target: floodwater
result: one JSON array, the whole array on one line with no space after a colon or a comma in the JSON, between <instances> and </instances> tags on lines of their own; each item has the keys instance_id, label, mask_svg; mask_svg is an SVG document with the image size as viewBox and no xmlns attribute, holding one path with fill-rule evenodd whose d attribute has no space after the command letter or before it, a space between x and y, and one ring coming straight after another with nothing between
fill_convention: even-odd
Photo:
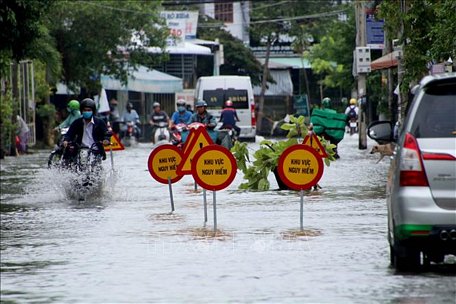
<instances>
[{"instance_id":1,"label":"floodwater","mask_svg":"<svg viewBox=\"0 0 456 304\"><path fill-rule=\"evenodd\" d=\"M1 300L10 303L39 302L83 302L87 303L124 302L206 303L223 302L366 303L455 303L456 285L453 266L432 268L427 272L411 274L396 274L389 266L384 190L388 165L388 159L376 164L378 156L357 149L357 135L343 139L339 148L341 159L325 169L318 192L306 193L304 197L304 237L296 234L299 227L299 194L288 191L276 191L277 184L272 173L270 179L273 190L265 192L247 192L236 189L243 179L240 171L229 188L216 193L218 234L212 237L212 192L208 192L209 222L204 230L203 199L201 189L195 192L192 177L188 175L173 185L176 212L171 215L168 186L155 182L147 170L147 161L152 145L142 144L114 153L115 174L110 174L109 158L105 163L106 181L101 195L93 196L82 202L65 197L61 175L46 168L47 151L36 152L31 155L1 160ZM248 144L252 152L258 144Z\"/></svg>"}]
</instances>

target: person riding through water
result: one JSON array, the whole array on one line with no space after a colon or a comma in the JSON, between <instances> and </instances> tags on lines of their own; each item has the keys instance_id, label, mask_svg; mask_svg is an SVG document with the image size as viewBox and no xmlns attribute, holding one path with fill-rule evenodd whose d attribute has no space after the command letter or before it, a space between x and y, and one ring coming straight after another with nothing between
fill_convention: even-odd
<instances>
[{"instance_id":1,"label":"person riding through water","mask_svg":"<svg viewBox=\"0 0 456 304\"><path fill-rule=\"evenodd\" d=\"M123 122L120 132L120 135L122 139L124 137L127 130L127 123L129 122L133 123L133 125L135 132L135 136L137 140L140 137L141 131L139 127L140 121L138 113L133 109L133 103L129 102L126 107L126 112L123 113L121 121Z\"/></svg>"},{"instance_id":2,"label":"person riding through water","mask_svg":"<svg viewBox=\"0 0 456 304\"><path fill-rule=\"evenodd\" d=\"M321 107L322 109L326 109L331 110L331 99L329 97L325 97L325 99L324 97L321 103Z\"/></svg>"},{"instance_id":3,"label":"person riding through water","mask_svg":"<svg viewBox=\"0 0 456 304\"><path fill-rule=\"evenodd\" d=\"M154 137L155 133L158 128L160 123L166 124L166 126L169 126L169 117L166 112L162 111L160 103L154 101L153 106L153 111L151 115L150 114L150 118L149 122L152 127L152 137Z\"/></svg>"},{"instance_id":4,"label":"person riding through water","mask_svg":"<svg viewBox=\"0 0 456 304\"><path fill-rule=\"evenodd\" d=\"M104 161L106 158L106 154L102 145L109 145L111 136L104 121L94 116L96 112L96 105L93 99L87 98L80 102L80 109L83 116L75 120L71 125L68 131L64 136L63 145L65 149L69 144L69 142L74 142L81 146L95 149L95 155L101 157Z\"/></svg>"},{"instance_id":5,"label":"person riding through water","mask_svg":"<svg viewBox=\"0 0 456 304\"><path fill-rule=\"evenodd\" d=\"M310 120L313 126L313 130L315 134L324 138L329 141L336 146L333 150L335 151L334 157L338 160L339 155L337 150L337 145L343 138L345 131L346 116L342 114L331 108L331 100L329 97L325 97L321 102L321 109L313 109Z\"/></svg>"},{"instance_id":6,"label":"person riding through water","mask_svg":"<svg viewBox=\"0 0 456 304\"><path fill-rule=\"evenodd\" d=\"M69 114L68 115L65 120L56 127L56 129L61 129L70 127L71 124L77 119L81 117L80 109L80 105L78 101L76 100L71 100L67 105L67 110Z\"/></svg>"},{"instance_id":7,"label":"person riding through water","mask_svg":"<svg viewBox=\"0 0 456 304\"><path fill-rule=\"evenodd\" d=\"M217 123L216 124L216 120L207 110L207 104L205 101L201 100L195 103L196 113L193 114L191 118L191 123L196 122L201 123L205 125L207 129L212 130L216 127Z\"/></svg>"},{"instance_id":8,"label":"person riding through water","mask_svg":"<svg viewBox=\"0 0 456 304\"><path fill-rule=\"evenodd\" d=\"M170 124L170 129L172 129L178 124L189 124L192 116L192 113L186 109L186 104L184 100L183 99L179 99L176 104L177 106L177 111L174 112L171 117Z\"/></svg>"},{"instance_id":9,"label":"person riding through water","mask_svg":"<svg viewBox=\"0 0 456 304\"><path fill-rule=\"evenodd\" d=\"M214 129L217 125L217 123L215 117L210 114L207 110L207 104L204 100L200 100L195 103L195 107L196 111L192 116L191 119L191 123L198 122L196 123L201 123L205 125L206 129L214 142L214 144L217 140L217 133Z\"/></svg>"},{"instance_id":10,"label":"person riding through water","mask_svg":"<svg viewBox=\"0 0 456 304\"><path fill-rule=\"evenodd\" d=\"M353 118L357 120L359 113L359 109L357 106L357 101L355 98L351 98L350 101L350 105L346 108L345 113L348 117L348 119Z\"/></svg>"},{"instance_id":11,"label":"person riding through water","mask_svg":"<svg viewBox=\"0 0 456 304\"><path fill-rule=\"evenodd\" d=\"M237 122L241 121L239 119L235 108L233 108L233 103L230 99L225 102L225 106L224 108L221 112L220 120L218 121L222 122L222 127L221 125L220 129L233 129L236 131L236 135L239 136L240 134L241 129L237 126L236 127L236 122Z\"/></svg>"}]
</instances>

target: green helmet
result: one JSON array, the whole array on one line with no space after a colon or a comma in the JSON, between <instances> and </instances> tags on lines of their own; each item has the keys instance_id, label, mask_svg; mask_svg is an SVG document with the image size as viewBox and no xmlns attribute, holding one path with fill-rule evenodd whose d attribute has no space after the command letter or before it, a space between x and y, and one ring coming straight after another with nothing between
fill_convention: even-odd
<instances>
[{"instance_id":1,"label":"green helmet","mask_svg":"<svg viewBox=\"0 0 456 304\"><path fill-rule=\"evenodd\" d=\"M76 100L72 100L68 103L67 107L72 111L74 110L78 110L80 109L80 105L78 101Z\"/></svg>"},{"instance_id":2,"label":"green helmet","mask_svg":"<svg viewBox=\"0 0 456 304\"><path fill-rule=\"evenodd\" d=\"M331 104L331 99L329 97L325 97L322 101L322 106L325 108L330 108Z\"/></svg>"}]
</instances>

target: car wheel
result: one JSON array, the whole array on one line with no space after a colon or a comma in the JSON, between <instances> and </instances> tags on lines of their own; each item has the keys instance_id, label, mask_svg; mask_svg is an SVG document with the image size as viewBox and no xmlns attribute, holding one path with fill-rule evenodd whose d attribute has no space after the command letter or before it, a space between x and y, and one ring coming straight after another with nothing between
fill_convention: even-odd
<instances>
[{"instance_id":1,"label":"car wheel","mask_svg":"<svg viewBox=\"0 0 456 304\"><path fill-rule=\"evenodd\" d=\"M390 246L390 255L391 265L398 271L416 271L421 266L420 251L404 247L395 246L397 247Z\"/></svg>"}]
</instances>

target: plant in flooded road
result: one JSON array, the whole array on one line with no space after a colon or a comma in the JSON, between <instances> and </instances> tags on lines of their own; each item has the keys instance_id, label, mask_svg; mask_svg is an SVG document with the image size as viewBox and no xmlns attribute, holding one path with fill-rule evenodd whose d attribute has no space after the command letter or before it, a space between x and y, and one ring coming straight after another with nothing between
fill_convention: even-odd
<instances>
[{"instance_id":1,"label":"plant in flooded road","mask_svg":"<svg viewBox=\"0 0 456 304\"><path fill-rule=\"evenodd\" d=\"M276 141L266 140L260 141L260 148L253 153L253 161L250 160L249 153L246 143L237 142L231 150L236 159L238 168L244 173L244 179L248 181L239 186L240 189L251 190L265 191L270 189L270 184L268 180L269 173L276 171L279 159L284 150L293 145L302 143L302 139L309 134L309 130L304 121L304 116L295 117L290 115L290 121L282 125L281 128L288 131L286 140ZM320 136L317 137L329 156L323 160L328 167L331 161L335 160L335 154L334 149L336 146Z\"/></svg>"}]
</instances>

